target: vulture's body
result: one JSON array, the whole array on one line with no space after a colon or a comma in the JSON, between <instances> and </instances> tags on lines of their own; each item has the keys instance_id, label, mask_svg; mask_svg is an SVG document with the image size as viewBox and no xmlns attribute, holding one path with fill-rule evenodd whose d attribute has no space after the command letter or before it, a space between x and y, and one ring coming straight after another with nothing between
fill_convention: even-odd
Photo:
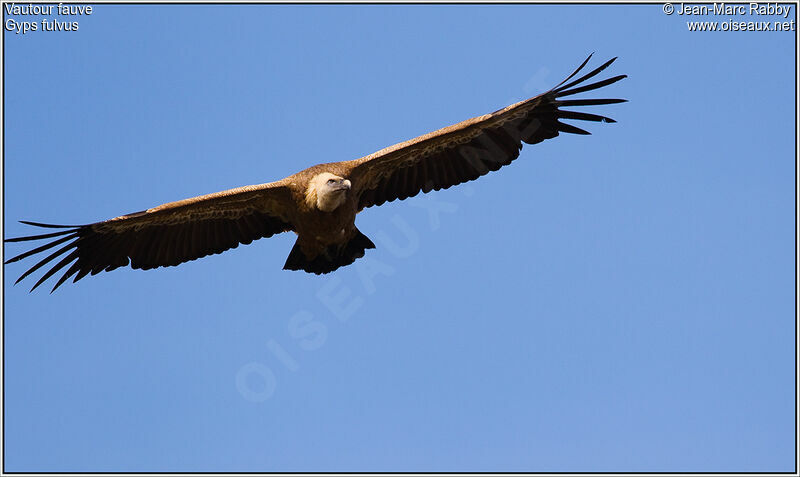
<instances>
[{"instance_id":1,"label":"vulture's body","mask_svg":"<svg viewBox=\"0 0 800 477\"><path fill-rule=\"evenodd\" d=\"M353 262L375 245L355 227L356 214L365 208L466 182L508 164L518 157L523 143L534 144L562 133L590 134L565 122L561 119L614 122L611 118L560 108L620 103L622 99L561 99L568 96L604 87L626 77L621 75L588 84L582 84L605 69L614 59L575 80L569 81L588 63L588 59L558 86L536 97L387 148L360 159L316 165L276 182L238 188L166 204L143 211L87 225L69 226L22 222L31 225L59 230L39 235L5 239L10 242L46 239L53 240L10 259L7 264L48 250L47 255L19 278L17 282L51 262L58 260L34 285L32 290L60 270L67 267L52 290L74 275L76 281L87 275L130 265L137 270L176 265L283 232L293 231L299 236L283 268L319 274L326 273Z\"/></svg>"}]
</instances>

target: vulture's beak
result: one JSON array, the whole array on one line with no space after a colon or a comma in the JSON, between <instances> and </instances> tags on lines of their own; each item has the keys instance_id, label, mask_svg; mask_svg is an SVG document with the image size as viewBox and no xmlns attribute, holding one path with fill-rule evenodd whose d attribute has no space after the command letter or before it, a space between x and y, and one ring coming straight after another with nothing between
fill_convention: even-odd
<instances>
[{"instance_id":1,"label":"vulture's beak","mask_svg":"<svg viewBox=\"0 0 800 477\"><path fill-rule=\"evenodd\" d=\"M340 188L346 190L350 190L351 188L351 183L350 181L345 179L341 184Z\"/></svg>"}]
</instances>

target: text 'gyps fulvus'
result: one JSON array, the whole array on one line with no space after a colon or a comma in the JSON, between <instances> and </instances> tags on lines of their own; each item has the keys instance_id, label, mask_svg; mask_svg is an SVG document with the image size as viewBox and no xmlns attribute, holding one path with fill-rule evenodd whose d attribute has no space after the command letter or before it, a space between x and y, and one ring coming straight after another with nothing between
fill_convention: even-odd
<instances>
[{"instance_id":1,"label":"text 'gyps fulvus'","mask_svg":"<svg viewBox=\"0 0 800 477\"><path fill-rule=\"evenodd\" d=\"M17 282L59 257L67 253L36 282L31 291L74 260L52 289L77 273L73 281L130 264L136 270L176 265L283 232L292 231L299 236L283 268L323 274L352 263L375 244L355 227L355 215L365 208L470 181L510 163L518 157L523 143L534 144L564 133L591 134L560 120L615 121L604 116L560 109L566 107L601 105L625 102L621 99L561 99L569 96L607 86L626 77L621 75L588 84L582 84L608 67L616 58L572 81L589 60L590 56L569 77L548 92L489 114L474 118L389 147L360 159L316 165L276 182L242 187L165 204L147 210L77 227L22 221L28 225L66 230L4 240L10 242L49 239L54 240L7 260L6 264L61 246L23 274Z\"/></svg>"}]
</instances>

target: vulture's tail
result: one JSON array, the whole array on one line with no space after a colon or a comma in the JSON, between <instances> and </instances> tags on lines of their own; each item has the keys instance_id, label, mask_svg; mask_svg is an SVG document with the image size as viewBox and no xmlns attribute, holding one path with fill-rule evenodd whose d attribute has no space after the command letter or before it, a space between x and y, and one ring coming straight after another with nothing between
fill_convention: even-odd
<instances>
[{"instance_id":1,"label":"vulture's tail","mask_svg":"<svg viewBox=\"0 0 800 477\"><path fill-rule=\"evenodd\" d=\"M375 248L374 243L356 228L355 234L347 243L330 246L313 259L308 259L302 251L299 245L299 240L295 244L290 253L283 268L286 270L302 270L309 273L320 274L325 274L352 263L357 259L365 256L365 250Z\"/></svg>"}]
</instances>

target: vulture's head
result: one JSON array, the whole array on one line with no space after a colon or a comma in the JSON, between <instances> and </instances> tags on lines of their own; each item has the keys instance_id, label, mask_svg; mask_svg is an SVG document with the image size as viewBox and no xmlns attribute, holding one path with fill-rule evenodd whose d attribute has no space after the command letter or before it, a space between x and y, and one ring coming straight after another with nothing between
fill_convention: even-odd
<instances>
[{"instance_id":1,"label":"vulture's head","mask_svg":"<svg viewBox=\"0 0 800 477\"><path fill-rule=\"evenodd\" d=\"M315 176L310 183L306 193L306 199L310 205L314 205L319 209L323 211L329 212L334 210L345 202L347 193L351 187L351 181L331 173L325 172Z\"/></svg>"}]
</instances>

